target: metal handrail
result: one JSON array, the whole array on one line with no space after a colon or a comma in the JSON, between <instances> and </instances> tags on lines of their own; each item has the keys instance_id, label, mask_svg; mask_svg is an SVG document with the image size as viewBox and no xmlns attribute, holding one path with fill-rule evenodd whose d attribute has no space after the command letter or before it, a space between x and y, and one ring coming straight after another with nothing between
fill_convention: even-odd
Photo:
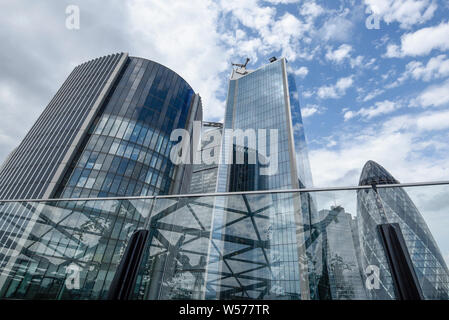
<instances>
[{"instance_id":1,"label":"metal handrail","mask_svg":"<svg viewBox=\"0 0 449 320\"><path fill-rule=\"evenodd\" d=\"M370 189L374 186L378 188L414 187L440 185L449 185L449 181L435 181L433 182L399 183L397 184L378 184L357 186L339 187L306 188L294 189L259 190L255 191L227 192L207 193L185 194L162 195L144 196L126 196L108 197L86 198L58 198L36 199L8 199L0 200L0 203L23 202L40 202L73 201L95 201L118 200L145 200L156 199L179 198L202 197L212 196L217 197L222 196L245 195L272 194L294 193L305 192L319 192L334 191L357 190Z\"/></svg>"}]
</instances>

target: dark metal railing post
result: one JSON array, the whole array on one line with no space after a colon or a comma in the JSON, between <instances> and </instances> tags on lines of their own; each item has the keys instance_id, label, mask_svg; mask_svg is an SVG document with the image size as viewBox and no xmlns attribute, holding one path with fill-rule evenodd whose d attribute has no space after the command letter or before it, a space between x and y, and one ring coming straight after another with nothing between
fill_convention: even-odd
<instances>
[{"instance_id":1,"label":"dark metal railing post","mask_svg":"<svg viewBox=\"0 0 449 320\"><path fill-rule=\"evenodd\" d=\"M372 184L371 186L375 196L376 206L380 214L381 224L377 225L377 229L389 266L397 298L400 300L422 300L424 299L420 285L414 269L412 261L399 224L397 223L389 223L385 209L376 184Z\"/></svg>"},{"instance_id":2,"label":"dark metal railing post","mask_svg":"<svg viewBox=\"0 0 449 320\"><path fill-rule=\"evenodd\" d=\"M398 223L379 224L377 227L389 266L397 297L400 300L422 300L424 299L420 285L411 260L408 250L399 225Z\"/></svg>"},{"instance_id":3,"label":"dark metal railing post","mask_svg":"<svg viewBox=\"0 0 449 320\"><path fill-rule=\"evenodd\" d=\"M136 280L140 264L149 234L149 230L137 230L132 235L127 246L114 277L109 289L107 300L127 300L131 296Z\"/></svg>"}]
</instances>

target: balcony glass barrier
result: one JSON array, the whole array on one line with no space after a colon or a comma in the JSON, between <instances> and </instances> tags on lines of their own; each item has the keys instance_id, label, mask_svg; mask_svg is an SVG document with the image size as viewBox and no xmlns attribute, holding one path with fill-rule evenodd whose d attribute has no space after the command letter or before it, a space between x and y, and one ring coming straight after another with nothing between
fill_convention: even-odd
<instances>
[{"instance_id":1,"label":"balcony glass barrier","mask_svg":"<svg viewBox=\"0 0 449 320\"><path fill-rule=\"evenodd\" d=\"M449 299L449 274L446 261L449 255L449 185L438 186L394 187L379 186L374 188L327 191L218 195L210 195L191 197L161 197L141 199L28 202L0 202L0 299L106 299L118 267L133 232L137 230L148 230L149 234L137 272L130 299L144 300L149 299L354 299L364 300L383 299L398 299L398 291L377 225L389 223L399 224L424 299Z\"/></svg>"},{"instance_id":2,"label":"balcony glass barrier","mask_svg":"<svg viewBox=\"0 0 449 320\"><path fill-rule=\"evenodd\" d=\"M0 298L7 299L105 299L111 282L129 238L134 231L142 226L145 219L148 215L152 200L109 200L105 201L62 201L40 202L0 202Z\"/></svg>"}]
</instances>

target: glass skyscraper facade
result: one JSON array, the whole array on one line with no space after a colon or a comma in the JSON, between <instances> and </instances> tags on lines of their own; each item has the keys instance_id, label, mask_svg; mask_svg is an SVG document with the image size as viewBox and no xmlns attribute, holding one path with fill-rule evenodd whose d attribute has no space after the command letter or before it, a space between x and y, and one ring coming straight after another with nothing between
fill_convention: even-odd
<instances>
[{"instance_id":1,"label":"glass skyscraper facade","mask_svg":"<svg viewBox=\"0 0 449 320\"><path fill-rule=\"evenodd\" d=\"M186 128L190 116L195 120L201 120L201 105L193 90L184 80L171 70L154 62L139 58L129 58L125 72L114 88L101 113L97 118L86 136L82 147L76 155L57 192L57 196L65 198L147 195L175 193L175 166L170 160L170 152L173 144L170 140L170 133L177 128Z\"/></svg>"},{"instance_id":2,"label":"glass skyscraper facade","mask_svg":"<svg viewBox=\"0 0 449 320\"><path fill-rule=\"evenodd\" d=\"M216 190L218 166L218 163L207 164L203 162L201 164L192 164L192 175L190 180L188 192L193 194L198 193L214 193ZM200 153L207 153L211 158L220 156L219 154L215 155L214 152L221 149L222 124L213 122L202 122L201 132ZM218 140L217 137L221 137Z\"/></svg>"},{"instance_id":3,"label":"glass skyscraper facade","mask_svg":"<svg viewBox=\"0 0 449 320\"><path fill-rule=\"evenodd\" d=\"M296 188L300 186L310 186L312 182L308 161L307 149L295 80L293 75L287 70L287 59L282 58L253 71L247 69L245 74L241 74L234 70L230 80L225 114L224 129L258 130L263 129L267 132L267 144L270 140L270 129L277 130L278 138L276 142L278 153L278 169L276 173L268 175L268 182L264 189L277 189ZM228 191L234 188L230 183L228 172L232 170L233 166L223 166L219 170L219 191ZM231 145L224 145L224 148L235 148L236 142ZM276 146L270 144L266 154ZM247 145L240 145L239 147L252 147Z\"/></svg>"},{"instance_id":4,"label":"glass skyscraper facade","mask_svg":"<svg viewBox=\"0 0 449 320\"><path fill-rule=\"evenodd\" d=\"M56 186L70 163L78 146L99 112L101 106L107 98L113 85L123 71L128 58L128 54L114 54L89 61L78 66L73 70L12 155L6 161L0 172L0 199L28 199L49 197L54 193Z\"/></svg>"},{"instance_id":5,"label":"glass skyscraper facade","mask_svg":"<svg viewBox=\"0 0 449 320\"><path fill-rule=\"evenodd\" d=\"M365 286L362 279L362 275L357 255L358 245L354 242L354 238L359 234L354 235L353 223L351 214L346 212L344 208L340 206L334 206L329 210L319 210L320 222L325 256L323 260L325 261L328 269L329 283L330 299L335 300L361 300L366 299Z\"/></svg>"},{"instance_id":6,"label":"glass skyscraper facade","mask_svg":"<svg viewBox=\"0 0 449 320\"><path fill-rule=\"evenodd\" d=\"M169 140L172 130L179 128L191 130L193 121L202 119L201 100L186 81L169 69L155 62L122 54L118 54L93 60L76 67L26 137L9 158L0 172L0 197L4 199L25 197L84 198L122 196L139 196L179 193L186 168L174 165L170 160L170 149L175 142ZM54 298L54 292L47 289L66 277L67 266L74 264L83 270L82 280L94 298L105 298L103 288L109 286L130 234L143 226L145 217L132 201L87 203L69 202L58 204L57 210L47 209L53 206L3 204L0 219L0 267L2 271L1 283L3 296L10 298ZM78 292L73 296L67 292L60 297L73 298L82 293ZM31 278L20 275L31 274Z\"/></svg>"},{"instance_id":7,"label":"glass skyscraper facade","mask_svg":"<svg viewBox=\"0 0 449 320\"><path fill-rule=\"evenodd\" d=\"M311 185L311 177L297 91L294 78L288 71L286 58L281 58L256 70L234 69L229 84L223 131L222 157L218 169L217 192L285 189L297 188ZM216 243L210 247L210 256L216 258L208 266L208 283L206 297L213 299L248 296L243 285L249 278L262 284L257 291L258 298L273 299L302 299L317 298L316 284L317 280L315 270L316 265L312 262L320 238L313 242L310 236L312 227L311 222L318 218L313 201L308 194L298 196L272 195L271 202L265 203L267 215L255 217L251 214L242 214L237 220L220 208L232 207L228 199L216 199L213 221L213 238L219 238L240 229L255 230L252 236L261 243L267 243L268 247L254 246L243 247L238 242L226 241ZM269 174L261 174L261 168L268 163L244 164L227 164L225 158L240 151L245 157L252 152L257 158L274 156L275 150L278 163L277 170ZM257 146L251 145L248 138L242 142L227 139L228 129L237 130L253 130L256 135L261 128L267 133L266 142L269 146L266 153L262 152L259 139ZM257 208L262 209L257 201L244 203L245 213L252 213ZM245 252L245 260L240 261L232 256ZM277 131L277 141L270 141L272 134L272 130ZM257 231L268 228L272 231L268 234Z\"/></svg>"},{"instance_id":8,"label":"glass skyscraper facade","mask_svg":"<svg viewBox=\"0 0 449 320\"><path fill-rule=\"evenodd\" d=\"M427 225L418 209L405 191L401 188L376 188L357 191L357 215L361 254L362 267L364 271L369 265L377 266L380 270L380 289L366 290L372 299L394 299L396 296L386 256L382 247L376 226L382 223L398 223L400 227L425 299L448 299L449 287L449 272L442 255ZM384 168L373 161L368 161L363 168L359 183L360 185L383 184L396 184L400 183Z\"/></svg>"},{"instance_id":9,"label":"glass skyscraper facade","mask_svg":"<svg viewBox=\"0 0 449 320\"><path fill-rule=\"evenodd\" d=\"M0 199L24 199L58 197L101 197L123 195L145 195L173 193L179 191L179 181L175 184L175 169L168 156L174 142L170 142L170 133L177 128L188 128L189 122L202 119L201 99L185 81L173 71L157 63L145 59L130 57L126 54L116 54L86 62L75 68L22 142L5 162L0 173Z\"/></svg>"}]
</instances>

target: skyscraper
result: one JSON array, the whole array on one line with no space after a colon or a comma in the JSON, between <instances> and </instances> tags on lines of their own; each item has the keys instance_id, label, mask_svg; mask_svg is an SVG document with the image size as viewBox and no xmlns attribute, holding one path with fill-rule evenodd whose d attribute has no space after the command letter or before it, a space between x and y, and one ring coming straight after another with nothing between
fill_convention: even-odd
<instances>
[{"instance_id":1,"label":"skyscraper","mask_svg":"<svg viewBox=\"0 0 449 320\"><path fill-rule=\"evenodd\" d=\"M274 156L269 152L277 146L278 170L273 174L267 175L269 183L263 187L267 190L294 188L310 186L312 182L308 159L307 148L305 139L297 89L294 77L287 69L287 61L284 57L261 67L256 70L248 70L244 68L234 69L230 79L225 114L224 129L243 130L266 130L267 136L266 141L268 145L266 156ZM234 166L222 165L219 169L219 181L217 191L229 191L235 189L230 180ZM270 129L277 131L278 138L274 146L270 144ZM232 142L232 146L224 144L223 149L239 147L251 147L246 143L240 146L238 142ZM260 152L259 147L255 152ZM224 158L221 164L225 163Z\"/></svg>"},{"instance_id":2,"label":"skyscraper","mask_svg":"<svg viewBox=\"0 0 449 320\"><path fill-rule=\"evenodd\" d=\"M10 156L0 171L0 199L60 198L101 197L163 194L179 192L188 167L174 165L170 160L170 148L175 142L169 141L172 130L179 128L191 130L193 121L202 119L201 99L184 79L169 69L155 62L121 53L95 59L77 66L69 76L21 143ZM126 244L124 240L144 223L145 217L138 203L130 201L70 202L52 202L48 204L21 202L0 204L0 296L11 298L75 298L83 295L95 298L104 298ZM84 285L83 290L57 292L67 275L66 271L72 262L83 271L81 281Z\"/></svg>"},{"instance_id":3,"label":"skyscraper","mask_svg":"<svg viewBox=\"0 0 449 320\"><path fill-rule=\"evenodd\" d=\"M77 66L69 76L0 172L0 199L22 199L60 197L87 197L123 195L146 195L175 192L180 183L175 183L177 173L169 159L170 147L173 143L169 141L171 130L178 128L187 128L189 121L202 119L201 99L181 77L169 69L157 63L145 59L130 57L123 53L95 59Z\"/></svg>"},{"instance_id":4,"label":"skyscraper","mask_svg":"<svg viewBox=\"0 0 449 320\"><path fill-rule=\"evenodd\" d=\"M377 266L380 270L380 288L367 290L369 297L377 299L392 299L396 297L387 260L380 240L376 226L382 223L399 223L410 257L425 299L448 299L449 289L449 271L438 247L426 223L417 208L404 189L400 187L393 187L389 188L383 188L359 190L357 194L357 215L361 253L362 267L364 271L368 265ZM358 185L385 184L396 184L400 183L384 168L373 161L368 161L364 166Z\"/></svg>"},{"instance_id":5,"label":"skyscraper","mask_svg":"<svg viewBox=\"0 0 449 320\"><path fill-rule=\"evenodd\" d=\"M201 164L192 164L192 175L189 182L189 193L211 193L215 192L216 188L218 165L217 163L206 164L202 162ZM200 152L203 153L208 153L213 158L215 150L214 145L218 146L217 149L219 149L221 145L221 139L217 139L217 137L221 137L222 133L222 123L210 122L202 122Z\"/></svg>"},{"instance_id":6,"label":"skyscraper","mask_svg":"<svg viewBox=\"0 0 449 320\"><path fill-rule=\"evenodd\" d=\"M115 54L90 61L80 65L74 69L12 155L8 160L0 173L0 199L39 198L50 195L54 192L56 181L60 179L65 166L70 162L69 158L74 156L73 147L81 142L82 137L104 101L116 79L122 71L127 59L127 54Z\"/></svg>"},{"instance_id":7,"label":"skyscraper","mask_svg":"<svg viewBox=\"0 0 449 320\"><path fill-rule=\"evenodd\" d=\"M245 65L233 70L229 83L224 122L221 161L218 167L217 192L264 190L293 189L311 185L312 180L309 166L298 96L294 76L288 71L286 58L276 59L256 70L247 70ZM260 208L256 199L244 198L247 214L236 220L233 215L224 213L221 208L235 207L234 199L216 199L213 226L218 238L237 229L246 229L256 234L259 243L266 241L270 247L256 246L245 251L244 261L234 262L232 256L238 253L240 248L237 244L225 243L211 247L211 255L224 258L219 262L209 266L209 278L213 279L208 287L207 298L227 298L248 296L244 286L248 278L259 279L258 290L250 290L260 298L285 299L307 299L316 297L316 274L312 260L317 248L317 241L311 241L311 223L318 219L313 200L308 194L294 195L270 195L268 220L256 219L251 215L252 208ZM245 160L253 155L257 163L231 164L225 162L240 152ZM283 234L284 237L272 237L261 232L264 226L268 226L273 234ZM225 276L217 280L215 276L225 269L229 271L225 273L239 276ZM261 141L258 135L260 129L267 134L265 141ZM251 143L257 135L257 145ZM276 167L271 171L264 170L271 166ZM236 134L236 140L229 135ZM257 268L265 264L267 268ZM264 150L264 143L269 146ZM256 274L254 269L259 269Z\"/></svg>"},{"instance_id":8,"label":"skyscraper","mask_svg":"<svg viewBox=\"0 0 449 320\"><path fill-rule=\"evenodd\" d=\"M345 212L344 208L340 206L334 206L329 210L319 210L323 239L323 245L326 255L325 259L329 272L329 287L332 300L361 300L366 299L365 290L357 257L357 245L354 241L353 234L352 217L350 213Z\"/></svg>"}]
</instances>

